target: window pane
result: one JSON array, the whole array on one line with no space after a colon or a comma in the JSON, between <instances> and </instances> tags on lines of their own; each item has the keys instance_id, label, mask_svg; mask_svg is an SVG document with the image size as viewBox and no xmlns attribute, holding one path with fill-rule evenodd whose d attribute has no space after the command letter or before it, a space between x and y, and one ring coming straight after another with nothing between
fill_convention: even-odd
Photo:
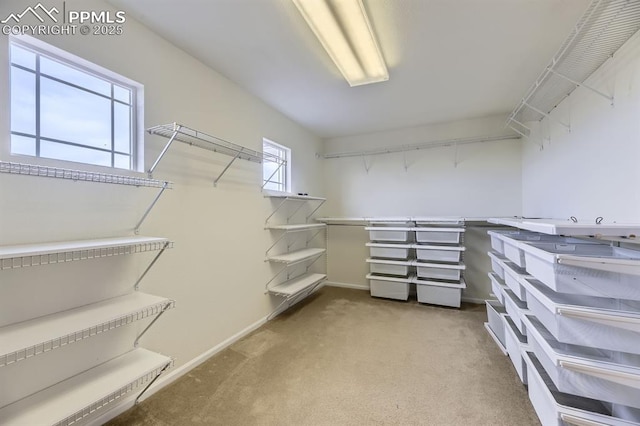
<instances>
[{"instance_id":1,"label":"window pane","mask_svg":"<svg viewBox=\"0 0 640 426\"><path fill-rule=\"evenodd\" d=\"M62 144L48 141L41 140L40 145L40 156L53 159L57 159L106 166L111 166L111 154L107 152L99 151L91 149Z\"/></svg>"},{"instance_id":2,"label":"window pane","mask_svg":"<svg viewBox=\"0 0 640 426\"><path fill-rule=\"evenodd\" d=\"M35 138L26 137L17 135L11 135L11 154L28 155L32 156L36 156L36 147Z\"/></svg>"},{"instance_id":3,"label":"window pane","mask_svg":"<svg viewBox=\"0 0 640 426\"><path fill-rule=\"evenodd\" d=\"M124 169L130 169L130 157L128 156L119 154L115 154L114 159L114 167Z\"/></svg>"},{"instance_id":4,"label":"window pane","mask_svg":"<svg viewBox=\"0 0 640 426\"><path fill-rule=\"evenodd\" d=\"M131 113L130 115L131 107L118 103L114 103L114 133L115 151L126 153L130 153L131 147Z\"/></svg>"},{"instance_id":5,"label":"window pane","mask_svg":"<svg viewBox=\"0 0 640 426\"><path fill-rule=\"evenodd\" d=\"M83 72L62 64L58 62L45 57L41 56L40 61L40 69L41 73L51 76L102 94L111 97L111 83Z\"/></svg>"},{"instance_id":6,"label":"window pane","mask_svg":"<svg viewBox=\"0 0 640 426\"><path fill-rule=\"evenodd\" d=\"M36 58L36 54L33 52L18 46L12 44L10 54L12 63L26 67L32 70L35 70Z\"/></svg>"},{"instance_id":7,"label":"window pane","mask_svg":"<svg viewBox=\"0 0 640 426\"><path fill-rule=\"evenodd\" d=\"M35 134L36 103L35 74L15 67L11 67L11 131L24 133Z\"/></svg>"},{"instance_id":8,"label":"window pane","mask_svg":"<svg viewBox=\"0 0 640 426\"><path fill-rule=\"evenodd\" d=\"M111 149L111 101L101 97L43 77L41 81L41 111L40 115L41 125L41 136L107 149Z\"/></svg>"},{"instance_id":9,"label":"window pane","mask_svg":"<svg viewBox=\"0 0 640 426\"><path fill-rule=\"evenodd\" d=\"M118 100L126 103L129 104L131 103L131 91L128 89L115 85L114 86L114 98Z\"/></svg>"}]
</instances>

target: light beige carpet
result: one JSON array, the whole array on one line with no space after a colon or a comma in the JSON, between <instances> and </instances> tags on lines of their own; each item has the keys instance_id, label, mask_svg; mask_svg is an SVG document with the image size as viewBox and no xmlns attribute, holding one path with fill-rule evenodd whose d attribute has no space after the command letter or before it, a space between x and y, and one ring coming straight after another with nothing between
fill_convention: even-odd
<instances>
[{"instance_id":1,"label":"light beige carpet","mask_svg":"<svg viewBox=\"0 0 640 426\"><path fill-rule=\"evenodd\" d=\"M483 327L486 317L484 305L463 305L461 310L372 298L364 291L327 287L204 363L174 383L112 421L110 425L326 425L539 425L526 392L508 358L499 351Z\"/></svg>"}]
</instances>

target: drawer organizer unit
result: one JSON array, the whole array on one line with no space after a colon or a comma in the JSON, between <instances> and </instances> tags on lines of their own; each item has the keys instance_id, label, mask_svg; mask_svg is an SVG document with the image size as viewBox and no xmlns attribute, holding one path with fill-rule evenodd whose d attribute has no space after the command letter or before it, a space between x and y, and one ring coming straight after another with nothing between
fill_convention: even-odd
<instances>
[{"instance_id":1,"label":"drawer organizer unit","mask_svg":"<svg viewBox=\"0 0 640 426\"><path fill-rule=\"evenodd\" d=\"M326 279L326 273L312 272L312 265L326 253L325 248L311 246L316 236L326 230L326 224L310 222L314 213L319 209L326 200L322 198L274 191L264 191L264 196L277 204L265 221L265 229L270 231L274 236L273 242L266 252L266 261L280 268L266 284L266 293L284 298L282 302L277 306L269 317L270 319L279 313L305 298L321 287ZM279 218L278 214L283 215L284 224L271 224L270 219ZM292 223L297 216L303 212L305 216L304 223ZM317 204L309 211L302 211L303 207L312 203ZM276 255L273 251L280 251Z\"/></svg>"},{"instance_id":2,"label":"drawer organizer unit","mask_svg":"<svg viewBox=\"0 0 640 426\"><path fill-rule=\"evenodd\" d=\"M466 287L463 277L464 265L462 261L465 248L461 245L464 233L464 220L457 218L415 218L410 221L404 219L372 218L365 230L369 232L370 242L366 244L371 255L366 261L369 265L370 274L366 276L370 283L372 296L408 300L411 284L416 284L417 302L455 307L460 307L462 290Z\"/></svg>"},{"instance_id":3,"label":"drawer organizer unit","mask_svg":"<svg viewBox=\"0 0 640 426\"><path fill-rule=\"evenodd\" d=\"M521 380L528 385L530 399L543 425L640 425L640 284L640 250L618 247L618 241L630 242L625 247L633 247L633 235L640 233L640 224L578 223L574 221L513 219L489 219L492 223L521 226L525 229L513 231L489 231L493 249L489 254L494 271L489 274L497 301L487 301L487 310L493 338L497 337L498 319L502 319L507 351Z\"/></svg>"}]
</instances>

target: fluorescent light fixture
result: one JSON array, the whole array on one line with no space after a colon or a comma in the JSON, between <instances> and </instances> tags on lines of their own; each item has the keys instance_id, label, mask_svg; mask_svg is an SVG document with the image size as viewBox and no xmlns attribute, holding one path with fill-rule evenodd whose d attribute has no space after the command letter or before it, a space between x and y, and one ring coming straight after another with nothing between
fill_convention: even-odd
<instances>
[{"instance_id":1,"label":"fluorescent light fixture","mask_svg":"<svg viewBox=\"0 0 640 426\"><path fill-rule=\"evenodd\" d=\"M374 33L366 13L362 0L292 0L342 74L351 86L356 86L389 80L389 75Z\"/></svg>"}]
</instances>

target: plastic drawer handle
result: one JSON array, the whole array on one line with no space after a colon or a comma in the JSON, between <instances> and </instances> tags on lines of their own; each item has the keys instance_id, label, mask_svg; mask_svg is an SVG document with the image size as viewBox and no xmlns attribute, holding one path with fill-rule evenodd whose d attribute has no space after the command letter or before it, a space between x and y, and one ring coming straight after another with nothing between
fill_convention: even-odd
<instances>
[{"instance_id":1,"label":"plastic drawer handle","mask_svg":"<svg viewBox=\"0 0 640 426\"><path fill-rule=\"evenodd\" d=\"M637 332L640 332L640 317L633 317L618 315L614 313L603 314L603 313L566 308L559 308L557 311L559 315L602 323L611 326L621 328Z\"/></svg>"},{"instance_id":2,"label":"plastic drawer handle","mask_svg":"<svg viewBox=\"0 0 640 426\"><path fill-rule=\"evenodd\" d=\"M560 417L564 422L572 425L581 426L607 426L606 424L586 419L573 416L565 413L561 413Z\"/></svg>"},{"instance_id":3,"label":"plastic drawer handle","mask_svg":"<svg viewBox=\"0 0 640 426\"><path fill-rule=\"evenodd\" d=\"M640 375L632 373L617 370L613 370L595 366L586 365L564 360L560 360L559 364L563 368L579 373L585 374L628 386L636 388L640 387Z\"/></svg>"}]
</instances>

